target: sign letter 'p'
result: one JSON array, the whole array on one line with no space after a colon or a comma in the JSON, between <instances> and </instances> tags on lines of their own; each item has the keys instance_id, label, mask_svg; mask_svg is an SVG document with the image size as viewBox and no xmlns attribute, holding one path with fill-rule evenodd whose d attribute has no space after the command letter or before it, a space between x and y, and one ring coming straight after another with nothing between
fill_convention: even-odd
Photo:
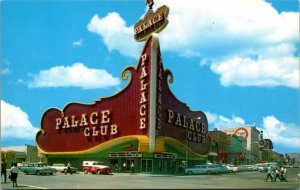
<instances>
[{"instance_id":1,"label":"sign letter 'p'","mask_svg":"<svg viewBox=\"0 0 300 190\"><path fill-rule=\"evenodd\" d=\"M60 124L61 126L62 120L61 118L56 118L56 129L59 129Z\"/></svg>"},{"instance_id":2,"label":"sign letter 'p'","mask_svg":"<svg viewBox=\"0 0 300 190\"><path fill-rule=\"evenodd\" d=\"M174 118L174 112L172 110L168 109L168 123L172 123L172 119Z\"/></svg>"}]
</instances>

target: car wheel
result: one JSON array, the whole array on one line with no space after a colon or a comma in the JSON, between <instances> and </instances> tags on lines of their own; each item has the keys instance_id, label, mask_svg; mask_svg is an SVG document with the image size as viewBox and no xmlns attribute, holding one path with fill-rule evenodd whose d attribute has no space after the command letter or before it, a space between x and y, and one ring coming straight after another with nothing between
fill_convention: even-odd
<instances>
[{"instance_id":1,"label":"car wheel","mask_svg":"<svg viewBox=\"0 0 300 190\"><path fill-rule=\"evenodd\" d=\"M28 172L25 172L26 175L28 175Z\"/></svg>"},{"instance_id":2,"label":"car wheel","mask_svg":"<svg viewBox=\"0 0 300 190\"><path fill-rule=\"evenodd\" d=\"M38 171L37 170L36 175L40 175L40 171Z\"/></svg>"},{"instance_id":3,"label":"car wheel","mask_svg":"<svg viewBox=\"0 0 300 190\"><path fill-rule=\"evenodd\" d=\"M192 171L188 171L188 175L192 175L194 173Z\"/></svg>"},{"instance_id":4,"label":"car wheel","mask_svg":"<svg viewBox=\"0 0 300 190\"><path fill-rule=\"evenodd\" d=\"M88 172L88 170L86 169L84 169L84 174L87 174Z\"/></svg>"},{"instance_id":5,"label":"car wheel","mask_svg":"<svg viewBox=\"0 0 300 190\"><path fill-rule=\"evenodd\" d=\"M210 175L211 173L211 171L207 171L207 174Z\"/></svg>"},{"instance_id":6,"label":"car wheel","mask_svg":"<svg viewBox=\"0 0 300 190\"><path fill-rule=\"evenodd\" d=\"M50 173L50 175L53 175L53 173Z\"/></svg>"},{"instance_id":7,"label":"car wheel","mask_svg":"<svg viewBox=\"0 0 300 190\"><path fill-rule=\"evenodd\" d=\"M99 170L97 170L97 174L100 175L101 173L101 171Z\"/></svg>"}]
</instances>

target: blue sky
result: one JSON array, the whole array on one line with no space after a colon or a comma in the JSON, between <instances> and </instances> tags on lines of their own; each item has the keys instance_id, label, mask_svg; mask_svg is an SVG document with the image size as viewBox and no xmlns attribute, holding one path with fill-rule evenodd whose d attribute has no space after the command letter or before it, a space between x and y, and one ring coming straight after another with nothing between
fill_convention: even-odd
<instances>
[{"instance_id":1,"label":"blue sky","mask_svg":"<svg viewBox=\"0 0 300 190\"><path fill-rule=\"evenodd\" d=\"M154 9L164 4L170 8L169 25L159 35L164 67L172 71L174 79L171 89L177 98L187 104L191 109L204 111L208 117L209 129L217 128L222 129L248 125L254 125L259 129L264 131L264 137L269 138L273 141L275 151L283 153L298 152L300 147L299 110L299 13L297 0L273 0L269 1L249 0L210 1L206 0L157 0L154 5ZM143 0L104 0L102 1L1 1L2 42L1 49L1 146L35 144L35 133L39 129L41 116L49 108L53 107L61 109L70 102L90 103L102 97L111 96L125 87L127 81L121 81L121 71L129 65L136 65L144 43L133 41L133 25L145 14L146 8Z\"/></svg>"}]
</instances>

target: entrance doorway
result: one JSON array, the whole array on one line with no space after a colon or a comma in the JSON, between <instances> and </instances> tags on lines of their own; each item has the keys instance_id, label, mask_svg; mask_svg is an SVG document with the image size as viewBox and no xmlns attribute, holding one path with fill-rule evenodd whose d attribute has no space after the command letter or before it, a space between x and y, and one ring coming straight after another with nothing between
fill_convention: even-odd
<instances>
[{"instance_id":1,"label":"entrance doorway","mask_svg":"<svg viewBox=\"0 0 300 190\"><path fill-rule=\"evenodd\" d=\"M126 159L126 164L127 168L126 166L126 172L130 172L131 170L131 164L132 162L135 166L134 159Z\"/></svg>"},{"instance_id":2,"label":"entrance doorway","mask_svg":"<svg viewBox=\"0 0 300 190\"><path fill-rule=\"evenodd\" d=\"M141 162L141 172L146 173L152 173L153 171L153 160L151 159L142 159Z\"/></svg>"}]
</instances>

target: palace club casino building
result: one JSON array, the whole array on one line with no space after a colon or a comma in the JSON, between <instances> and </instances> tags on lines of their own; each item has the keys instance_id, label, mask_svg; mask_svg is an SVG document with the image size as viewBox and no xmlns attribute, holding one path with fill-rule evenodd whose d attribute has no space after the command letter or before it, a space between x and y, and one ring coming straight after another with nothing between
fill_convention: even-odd
<instances>
[{"instance_id":1,"label":"palace club casino building","mask_svg":"<svg viewBox=\"0 0 300 190\"><path fill-rule=\"evenodd\" d=\"M62 110L51 108L44 113L41 119L41 128L36 137L36 142L39 153L46 155L49 164L70 162L74 166L80 168L84 160L96 160L112 167L117 166L122 167L123 163L127 163L127 171L132 161L135 165L135 172L164 173L183 171L184 165L191 166L195 164L205 163L210 149L211 140L208 135L208 121L204 113L200 111L191 111L187 105L179 101L172 93L169 86L173 81L173 75L168 69L164 69L160 51L159 41L156 33L160 32L167 25L168 7L162 5L156 12L152 11L153 2L150 1L149 10L143 19L134 26L135 41L146 41L136 67L130 66L124 69L121 75L123 80L128 80L127 86L115 95L99 99L90 104L71 103L66 105Z\"/></svg>"}]
</instances>

